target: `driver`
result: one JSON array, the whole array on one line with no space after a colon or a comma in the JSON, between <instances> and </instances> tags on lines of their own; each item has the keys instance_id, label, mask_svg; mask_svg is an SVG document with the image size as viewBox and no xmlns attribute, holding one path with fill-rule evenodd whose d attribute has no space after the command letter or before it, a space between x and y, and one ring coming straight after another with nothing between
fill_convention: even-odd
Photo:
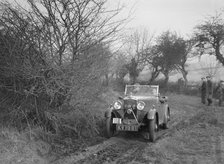
<instances>
[{"instance_id":1,"label":"driver","mask_svg":"<svg viewBox=\"0 0 224 164\"><path fill-rule=\"evenodd\" d=\"M152 90L153 94L153 95L157 95L157 90L155 88Z\"/></svg>"},{"instance_id":2,"label":"driver","mask_svg":"<svg viewBox=\"0 0 224 164\"><path fill-rule=\"evenodd\" d=\"M137 82L134 86L133 93L135 94L139 92L140 88L140 84L138 83Z\"/></svg>"}]
</instances>

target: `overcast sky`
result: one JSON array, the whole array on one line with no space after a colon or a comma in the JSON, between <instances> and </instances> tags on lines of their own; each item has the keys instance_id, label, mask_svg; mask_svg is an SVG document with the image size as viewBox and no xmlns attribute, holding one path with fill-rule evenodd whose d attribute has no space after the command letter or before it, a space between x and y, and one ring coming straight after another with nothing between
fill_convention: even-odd
<instances>
[{"instance_id":1,"label":"overcast sky","mask_svg":"<svg viewBox=\"0 0 224 164\"><path fill-rule=\"evenodd\" d=\"M128 28L129 27L137 28L142 27L148 28L147 29L152 32L160 33L166 30L176 31L178 33L184 36L186 36L191 33L192 33L193 27L203 20L206 16L211 15L215 15L215 12L224 9L224 0L110 0L114 5L118 1L126 6L126 13L131 9L135 12L132 13L132 21L128 24Z\"/></svg>"},{"instance_id":2,"label":"overcast sky","mask_svg":"<svg viewBox=\"0 0 224 164\"><path fill-rule=\"evenodd\" d=\"M114 8L119 4L117 3L124 5L126 9L122 12L122 16L127 16L130 11L132 12L131 17L132 17L132 21L128 23L127 27L132 28L145 28L152 33L155 32L158 34L164 31L168 30L175 31L179 34L186 36L192 33L193 27L203 20L206 16L210 15L214 15L216 11L224 10L224 0L108 0L108 7ZM24 6L26 4L24 0L15 0L18 2ZM5 0L9 2L13 2L14 0Z\"/></svg>"}]
</instances>

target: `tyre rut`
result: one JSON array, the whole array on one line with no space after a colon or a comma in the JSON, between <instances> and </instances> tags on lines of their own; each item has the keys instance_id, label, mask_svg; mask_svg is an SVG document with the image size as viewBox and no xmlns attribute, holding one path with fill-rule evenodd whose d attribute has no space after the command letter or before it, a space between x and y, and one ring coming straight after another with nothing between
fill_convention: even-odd
<instances>
[{"instance_id":1,"label":"tyre rut","mask_svg":"<svg viewBox=\"0 0 224 164\"><path fill-rule=\"evenodd\" d=\"M182 106L179 104L175 106L176 108L171 109L171 120L169 123L169 129L164 129L166 130L160 129L156 134L156 139L155 143L150 143L143 139L148 137L144 134L138 135L140 134L135 134L127 133L116 136L109 139L98 145L93 146L88 148L85 152L81 152L77 155L73 155L66 160L63 160L58 163L63 163L67 164L71 163L84 164L88 164L95 163L93 164L110 163L149 163L151 160L144 156L143 158L143 154L147 154L147 156L154 157L159 156L163 157L163 153L155 151L155 145L161 141L166 139L168 137L172 137L175 132L188 126L194 122L190 121L196 119L200 116L200 112L203 111L203 107L198 105L195 111L195 104L193 105L189 104L185 105L185 108L181 109Z\"/></svg>"}]
</instances>

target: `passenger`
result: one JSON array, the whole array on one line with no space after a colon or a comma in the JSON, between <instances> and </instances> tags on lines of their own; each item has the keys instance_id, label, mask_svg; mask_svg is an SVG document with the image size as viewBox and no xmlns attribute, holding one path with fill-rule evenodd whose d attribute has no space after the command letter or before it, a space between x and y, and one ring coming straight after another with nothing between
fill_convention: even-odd
<instances>
[{"instance_id":1,"label":"passenger","mask_svg":"<svg viewBox=\"0 0 224 164\"><path fill-rule=\"evenodd\" d=\"M207 96L208 106L210 106L213 102L213 84L210 76L208 76L206 77L207 81Z\"/></svg>"},{"instance_id":2,"label":"passenger","mask_svg":"<svg viewBox=\"0 0 224 164\"><path fill-rule=\"evenodd\" d=\"M201 103L206 104L206 91L207 87L206 84L207 86L206 82L206 78L204 77L201 78L202 82L201 87L200 86L201 94Z\"/></svg>"}]
</instances>

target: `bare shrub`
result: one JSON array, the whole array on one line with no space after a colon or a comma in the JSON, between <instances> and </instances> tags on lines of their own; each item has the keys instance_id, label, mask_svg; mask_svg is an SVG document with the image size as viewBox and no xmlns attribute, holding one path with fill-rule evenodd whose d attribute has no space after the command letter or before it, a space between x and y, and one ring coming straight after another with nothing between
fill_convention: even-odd
<instances>
[{"instance_id":1,"label":"bare shrub","mask_svg":"<svg viewBox=\"0 0 224 164\"><path fill-rule=\"evenodd\" d=\"M114 20L113 18L120 13L120 8L109 11L106 10L105 5L106 1L102 0L78 0L67 1L55 0L37 1L27 0L28 4L28 9L23 8L18 3L16 7L6 3L0 3L1 12L0 19L0 24L1 28L0 33L0 93L4 95L0 101L1 106L7 106L6 115L1 115L2 119L22 130L36 126L39 126L39 133L44 139L54 143L55 140L59 141L64 136L76 139L93 134L98 133L96 120L94 114L88 110L101 90L101 77L107 73L108 69L108 62L111 56L109 45L121 27L124 20ZM74 112L69 119L64 114L62 118L53 113L63 112L63 104L67 105L70 110Z\"/></svg>"}]
</instances>

